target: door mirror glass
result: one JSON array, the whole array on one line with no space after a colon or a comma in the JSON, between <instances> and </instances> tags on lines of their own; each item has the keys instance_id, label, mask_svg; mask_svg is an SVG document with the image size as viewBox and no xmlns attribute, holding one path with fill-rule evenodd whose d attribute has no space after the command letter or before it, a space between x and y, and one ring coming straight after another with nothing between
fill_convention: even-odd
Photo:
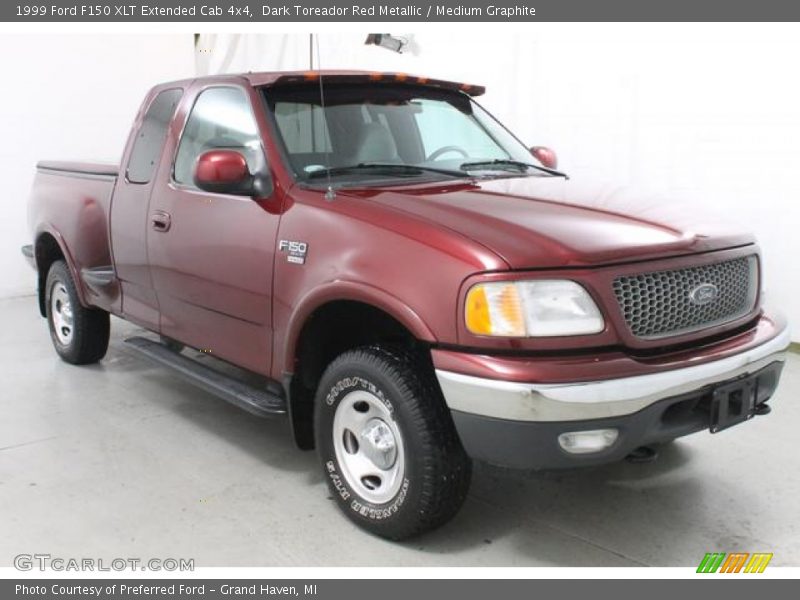
<instances>
[{"instance_id":1,"label":"door mirror glass","mask_svg":"<svg viewBox=\"0 0 800 600\"><path fill-rule=\"evenodd\" d=\"M254 195L254 178L249 169L245 157L239 151L228 149L217 149L202 153L197 160L194 172L194 183L199 189L210 192L249 196Z\"/></svg>"},{"instance_id":2,"label":"door mirror glass","mask_svg":"<svg viewBox=\"0 0 800 600\"><path fill-rule=\"evenodd\" d=\"M535 146L530 149L531 154L544 166L552 169L556 169L558 165L558 159L555 151L547 147L541 146Z\"/></svg>"}]
</instances>

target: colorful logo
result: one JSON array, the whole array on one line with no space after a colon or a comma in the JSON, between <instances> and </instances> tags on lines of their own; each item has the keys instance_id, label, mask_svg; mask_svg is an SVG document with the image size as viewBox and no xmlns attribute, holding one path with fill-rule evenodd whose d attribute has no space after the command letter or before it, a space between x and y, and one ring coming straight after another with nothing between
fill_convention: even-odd
<instances>
[{"instance_id":1,"label":"colorful logo","mask_svg":"<svg viewBox=\"0 0 800 600\"><path fill-rule=\"evenodd\" d=\"M763 573L773 557L773 553L706 553L704 557L701 561L697 569L696 573Z\"/></svg>"}]
</instances>

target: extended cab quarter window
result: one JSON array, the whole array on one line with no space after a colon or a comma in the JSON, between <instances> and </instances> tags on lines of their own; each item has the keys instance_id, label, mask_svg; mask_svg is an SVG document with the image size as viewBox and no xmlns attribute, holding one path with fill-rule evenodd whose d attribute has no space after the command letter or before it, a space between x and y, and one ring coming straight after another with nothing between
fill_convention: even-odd
<instances>
[{"instance_id":1,"label":"extended cab quarter window","mask_svg":"<svg viewBox=\"0 0 800 600\"><path fill-rule=\"evenodd\" d=\"M232 87L216 87L205 90L198 96L185 127L176 156L174 171L174 180L178 183L194 187L193 170L198 157L205 152L219 148L233 149L242 153L246 159L251 172L255 172L263 160L263 153L257 126L251 110L250 103L243 90Z\"/></svg>"},{"instance_id":2,"label":"extended cab quarter window","mask_svg":"<svg viewBox=\"0 0 800 600\"><path fill-rule=\"evenodd\" d=\"M153 101L147 111L137 134L128 164L126 175L129 182L141 184L149 183L161 153L170 123L182 94L182 89L169 89L159 93Z\"/></svg>"}]
</instances>

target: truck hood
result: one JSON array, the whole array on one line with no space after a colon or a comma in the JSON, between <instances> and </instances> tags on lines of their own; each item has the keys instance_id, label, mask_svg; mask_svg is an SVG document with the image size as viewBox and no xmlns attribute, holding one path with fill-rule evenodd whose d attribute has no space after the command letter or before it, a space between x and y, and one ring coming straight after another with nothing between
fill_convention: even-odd
<instances>
[{"instance_id":1,"label":"truck hood","mask_svg":"<svg viewBox=\"0 0 800 600\"><path fill-rule=\"evenodd\" d=\"M697 206L645 192L609 186L580 184L572 180L553 177L524 177L462 182L375 188L349 189L342 194L365 198L391 209L403 211L467 237L493 251L513 269L593 266L705 252L755 243L753 236L738 226L702 213Z\"/></svg>"}]
</instances>

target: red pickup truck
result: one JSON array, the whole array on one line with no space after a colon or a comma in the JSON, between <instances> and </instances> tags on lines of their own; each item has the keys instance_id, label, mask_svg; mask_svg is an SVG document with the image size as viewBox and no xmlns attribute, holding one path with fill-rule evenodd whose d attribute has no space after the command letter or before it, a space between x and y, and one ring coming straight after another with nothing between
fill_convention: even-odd
<instances>
[{"instance_id":1,"label":"red pickup truck","mask_svg":"<svg viewBox=\"0 0 800 600\"><path fill-rule=\"evenodd\" d=\"M29 210L33 244L22 249L38 272L39 311L47 318L56 352L67 362L84 365L104 358L112 314L155 333L126 340L130 347L197 385L259 416L285 416L301 449L317 448L325 477L339 506L357 524L378 535L398 540L442 525L459 510L468 490L472 458L513 468L556 468L609 463L704 429L713 433L768 412L790 340L784 318L763 308L760 253L751 235L676 205L580 187L557 169L552 151L528 148L475 101L482 87L398 74L335 71L266 73L198 78L159 85L146 95L119 165L39 162Z\"/></svg>"}]
</instances>

